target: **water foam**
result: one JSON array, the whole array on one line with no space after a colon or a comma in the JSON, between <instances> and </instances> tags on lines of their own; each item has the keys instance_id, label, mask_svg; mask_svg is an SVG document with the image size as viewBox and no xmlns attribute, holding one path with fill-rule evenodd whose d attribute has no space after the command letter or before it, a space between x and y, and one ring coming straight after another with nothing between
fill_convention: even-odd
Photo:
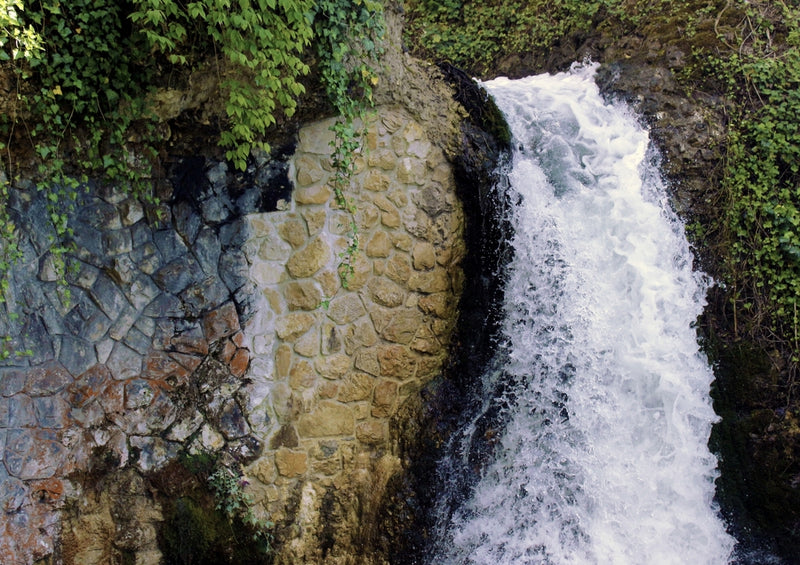
<instances>
[{"instance_id":1,"label":"water foam","mask_svg":"<svg viewBox=\"0 0 800 565\"><path fill-rule=\"evenodd\" d=\"M485 84L508 119L517 147L509 177L511 200L520 202L512 212L514 258L508 268L501 365L486 374L486 391L502 390L506 424L469 498L446 515L434 563L473 564L727 564L734 545L713 503L716 460L706 446L715 417L708 394L713 375L698 347L692 325L704 307L704 276L692 270L692 255L677 217L670 210L663 185L648 148L648 135L624 105L604 103L593 80L595 65L586 65L558 75L542 75L519 80L496 79Z\"/></svg>"}]
</instances>

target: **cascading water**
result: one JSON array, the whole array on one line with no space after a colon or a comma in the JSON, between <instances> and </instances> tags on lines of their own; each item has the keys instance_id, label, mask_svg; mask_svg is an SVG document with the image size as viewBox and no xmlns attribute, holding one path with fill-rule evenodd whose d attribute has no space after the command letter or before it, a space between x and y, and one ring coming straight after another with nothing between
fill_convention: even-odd
<instances>
[{"instance_id":1,"label":"cascading water","mask_svg":"<svg viewBox=\"0 0 800 565\"><path fill-rule=\"evenodd\" d=\"M520 80L496 79L485 84L511 125L515 148L508 177L514 257L508 266L501 341L494 366L484 374L485 412L494 411L498 429L468 425L443 470L476 465L475 434L480 434L483 447L478 477L465 496L457 487L443 497L439 513L439 536L430 563L497 565L504 564L725 564L735 546L713 504L716 461L706 445L715 418L708 395L713 374L698 347L692 326L704 304L705 278L692 270L692 255L677 217L671 213L655 161L647 152L649 137L623 105L604 103L593 80L595 65L584 65L555 76L543 75Z\"/></svg>"}]
</instances>

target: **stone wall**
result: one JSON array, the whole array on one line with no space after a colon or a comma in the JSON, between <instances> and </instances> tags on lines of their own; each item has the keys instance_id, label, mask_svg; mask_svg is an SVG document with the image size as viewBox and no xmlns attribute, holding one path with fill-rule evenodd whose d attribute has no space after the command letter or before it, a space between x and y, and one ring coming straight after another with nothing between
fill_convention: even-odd
<instances>
[{"instance_id":1,"label":"stone wall","mask_svg":"<svg viewBox=\"0 0 800 565\"><path fill-rule=\"evenodd\" d=\"M441 150L430 143L420 124L399 108L385 108L369 123L365 153L360 157L348 196L355 205L360 250L356 257L354 275L344 289L337 273L340 253L346 248L350 215L336 205L329 185L330 120L303 127L292 165L296 186L290 210L248 217L249 237L243 248L260 295L253 319L245 328L246 344L254 354L247 377L250 381L247 409L250 422L259 421L258 434L265 439L265 453L246 469L258 501L277 524L282 549L279 563L356 563L359 528L377 509L386 482L401 468L389 435L393 418L403 404L442 369L453 331L459 290L462 286L463 214L456 197L451 169Z\"/></svg>"},{"instance_id":2,"label":"stone wall","mask_svg":"<svg viewBox=\"0 0 800 565\"><path fill-rule=\"evenodd\" d=\"M78 510L74 529L94 528L88 489L117 489L98 480L117 467L139 471L139 479L124 482L141 486L125 495L147 500L140 476L158 468L184 448L249 450L256 446L236 395L243 385L250 356L240 329L252 308L246 260L240 249L244 224L241 215L260 210L262 199L287 176L288 164L256 159L244 184L236 182L224 163L206 163L204 159L191 159L176 168L175 194L188 183L194 198L147 206L112 187L89 186L70 211L71 243L63 257L66 266L58 268L59 255L52 253L55 239L44 197L29 183L18 183L8 203L18 229L23 257L15 264L0 326L0 334L10 337L3 347L10 354L0 365L0 553L1 563L28 563L53 553L60 535L60 509L70 500ZM65 551L65 562L111 562L128 550L142 555L143 562L157 562L156 532L158 513L150 499L151 510L108 521L87 536L69 531L64 536L91 542ZM109 502L100 514L121 505L107 492L100 492ZM224 381L226 394L210 393ZM174 190L166 185L161 194L167 198Z\"/></svg>"},{"instance_id":3,"label":"stone wall","mask_svg":"<svg viewBox=\"0 0 800 565\"><path fill-rule=\"evenodd\" d=\"M44 558L63 563L159 563L158 531L163 519L160 506L149 493L148 477L183 452L225 452L244 462L257 512L275 522L279 563L348 563L357 561L360 528L377 509L386 483L401 467L390 434L395 414L443 367L454 325L461 273L463 215L455 194L450 166L416 121L401 108L385 107L372 119L349 195L355 205L360 244L353 277L343 289L337 270L351 218L335 204L329 185L330 120L303 127L292 159L258 157L244 174L234 174L225 164L194 157L179 162L161 192L167 203L148 206L112 188L91 186L71 214L75 248L66 253L67 270L59 271L43 197L25 183L12 192L12 205L25 257L16 265L1 332L11 336L7 351L31 350L28 356L11 355L0 368L0 563L26 564Z\"/></svg>"}]
</instances>

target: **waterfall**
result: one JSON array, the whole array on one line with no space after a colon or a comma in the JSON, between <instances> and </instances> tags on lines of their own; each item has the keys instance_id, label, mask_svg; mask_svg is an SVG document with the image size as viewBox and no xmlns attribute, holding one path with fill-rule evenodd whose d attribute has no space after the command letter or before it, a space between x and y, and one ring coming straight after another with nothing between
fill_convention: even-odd
<instances>
[{"instance_id":1,"label":"waterfall","mask_svg":"<svg viewBox=\"0 0 800 565\"><path fill-rule=\"evenodd\" d=\"M605 103L594 82L595 65L582 65L557 75L542 75L519 80L497 79L484 83L511 125L515 148L509 166L506 198L512 203L507 220L513 228L513 257L507 267L502 332L495 362L484 374L485 413L493 412L497 427L478 426L479 416L456 439L451 460L442 463L442 473L470 465L478 477L464 488L453 487L440 502L438 537L429 563L492 565L520 564L723 564L729 561L735 541L727 532L713 501L717 461L706 445L715 416L708 393L713 374L698 346L693 324L702 310L708 280L692 268L693 258L678 218L670 209L655 155L648 148L648 135L625 105ZM483 447L480 454L473 453L477 440Z\"/></svg>"}]
</instances>

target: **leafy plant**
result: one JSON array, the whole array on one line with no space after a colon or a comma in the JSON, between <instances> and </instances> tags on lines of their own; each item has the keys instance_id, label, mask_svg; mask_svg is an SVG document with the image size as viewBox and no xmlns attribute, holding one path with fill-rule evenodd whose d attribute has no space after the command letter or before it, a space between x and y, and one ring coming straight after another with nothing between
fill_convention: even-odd
<instances>
[{"instance_id":1,"label":"leafy plant","mask_svg":"<svg viewBox=\"0 0 800 565\"><path fill-rule=\"evenodd\" d=\"M243 171L252 148L268 149L267 144L260 139L269 127L276 123L275 115L278 106L289 117L296 111L296 97L305 91L298 78L309 72L309 66L302 58L304 48L310 43L313 33L309 18L313 4L312 0L205 0L183 3L159 0L133 0L136 7L130 19L140 26L153 48L167 56L170 62L181 65L196 62L197 58L211 50L224 56L225 62L221 86L227 98L225 107L231 126L221 133L219 144L227 149L225 156Z\"/></svg>"},{"instance_id":2,"label":"leafy plant","mask_svg":"<svg viewBox=\"0 0 800 565\"><path fill-rule=\"evenodd\" d=\"M315 13L315 26L322 81L329 99L339 117L331 128L334 133L331 161L334 169L332 186L338 206L349 213L348 245L339 255L341 260L338 271L342 286L346 289L354 273L354 262L360 247L358 227L355 217L356 206L347 196L356 162L356 156L361 149L367 111L374 105L373 89L379 82L374 66L382 51L381 44L385 30L381 3L373 0L318 0Z\"/></svg>"},{"instance_id":3,"label":"leafy plant","mask_svg":"<svg viewBox=\"0 0 800 565\"><path fill-rule=\"evenodd\" d=\"M259 544L264 552L271 551L272 536L270 529L274 526L272 522L257 516L253 508L254 501L251 495L247 494L244 490L248 483L242 476L241 469L227 466L219 459L213 471L208 477L207 482L214 494L217 501L216 508L224 512L229 520L239 520L251 529L253 541Z\"/></svg>"}]
</instances>

